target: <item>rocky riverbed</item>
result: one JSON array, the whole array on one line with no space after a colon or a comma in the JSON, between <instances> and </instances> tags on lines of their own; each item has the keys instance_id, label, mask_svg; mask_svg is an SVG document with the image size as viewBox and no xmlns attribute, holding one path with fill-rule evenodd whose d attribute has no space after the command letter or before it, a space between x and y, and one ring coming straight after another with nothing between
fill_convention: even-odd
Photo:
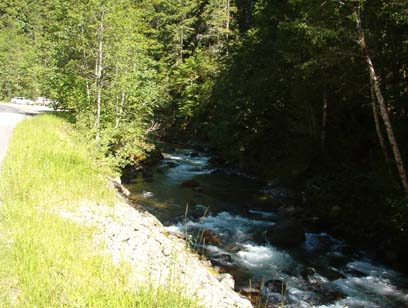
<instances>
[{"instance_id":1,"label":"rocky riverbed","mask_svg":"<svg viewBox=\"0 0 408 308\"><path fill-rule=\"evenodd\" d=\"M131 281L136 285L145 285L150 283L154 285L173 286L179 284L184 290L186 295L196 297L199 303L208 308L247 308L252 307L251 302L234 291L234 280L230 274L216 272L208 261L201 260L198 255L188 250L184 240L170 234L156 218L141 207L134 204L121 195L120 200L114 207L85 202L74 212L63 211L60 214L67 219L72 220L88 225L95 226L98 230L94 241L98 245L104 245L116 264L123 261L131 265Z\"/></svg>"},{"instance_id":2,"label":"rocky riverbed","mask_svg":"<svg viewBox=\"0 0 408 308\"><path fill-rule=\"evenodd\" d=\"M132 193L130 197L160 220L167 227L167 231L177 236L187 236L198 253L206 255L217 270L230 273L235 279L235 288L242 293L261 300L266 307L309 308L399 308L408 306L407 280L406 276L378 263L362 250L338 239L334 238L319 226L323 222L303 214L297 200L291 191L274 183L265 183L226 166L218 166L207 154L187 149L176 149L169 153L165 153L162 161L153 167L123 178Z\"/></svg>"}]
</instances>

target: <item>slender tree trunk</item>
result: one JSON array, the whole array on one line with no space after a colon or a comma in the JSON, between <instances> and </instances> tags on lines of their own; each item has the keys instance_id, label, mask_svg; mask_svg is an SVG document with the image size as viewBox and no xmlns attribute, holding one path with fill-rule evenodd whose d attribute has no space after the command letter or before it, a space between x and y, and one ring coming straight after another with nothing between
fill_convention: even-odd
<instances>
[{"instance_id":1,"label":"slender tree trunk","mask_svg":"<svg viewBox=\"0 0 408 308\"><path fill-rule=\"evenodd\" d=\"M249 28L251 27L253 19L253 13L255 5L254 0L249 0L248 13L247 11L246 18L246 27Z\"/></svg>"},{"instance_id":2,"label":"slender tree trunk","mask_svg":"<svg viewBox=\"0 0 408 308\"><path fill-rule=\"evenodd\" d=\"M390 165L390 160L387 149L385 140L383 134L382 135L381 125L379 117L379 112L376 99L375 91L373 86L371 85L370 90L371 88L371 104L373 113L373 117L375 125L377 135L380 146L383 152L384 157L388 168L391 164Z\"/></svg>"},{"instance_id":3,"label":"slender tree trunk","mask_svg":"<svg viewBox=\"0 0 408 308\"><path fill-rule=\"evenodd\" d=\"M314 139L316 138L317 130L317 126L314 112L312 104L309 101L306 106L306 111L309 119L308 123L309 127L309 132L310 136Z\"/></svg>"},{"instance_id":4,"label":"slender tree trunk","mask_svg":"<svg viewBox=\"0 0 408 308\"><path fill-rule=\"evenodd\" d=\"M392 127L387 108L384 98L381 91L380 83L377 76L375 69L370 56L366 41L365 34L363 29L362 24L360 13L360 6L358 6L357 11L357 28L360 38L359 42L363 52L365 58L369 73L370 80L372 84L374 90L375 96L378 102L381 116L383 120L386 129L387 135L393 151L395 161L398 171L401 183L405 193L408 194L408 181L404 163L402 158L396 138Z\"/></svg>"},{"instance_id":5,"label":"slender tree trunk","mask_svg":"<svg viewBox=\"0 0 408 308\"><path fill-rule=\"evenodd\" d=\"M227 0L227 5L226 28L226 54L228 57L229 53L229 41L230 23L230 0Z\"/></svg>"},{"instance_id":6,"label":"slender tree trunk","mask_svg":"<svg viewBox=\"0 0 408 308\"><path fill-rule=\"evenodd\" d=\"M119 95L117 91L115 91L116 95L115 96L115 129L118 128L119 116ZM114 85L117 90L119 86L118 80L119 78L119 71L118 62L117 62L115 66L115 70ZM119 60L115 60L117 61Z\"/></svg>"},{"instance_id":7,"label":"slender tree trunk","mask_svg":"<svg viewBox=\"0 0 408 308\"><path fill-rule=\"evenodd\" d=\"M96 135L96 139L99 139L99 133L101 113L101 108L102 86L103 60L103 42L104 20L104 16L105 12L102 8L101 15L100 24L98 28L98 33L97 37L98 41L98 51L96 59L96 70L95 74L96 94L96 103L97 107L96 114L95 127L97 131Z\"/></svg>"},{"instance_id":8,"label":"slender tree trunk","mask_svg":"<svg viewBox=\"0 0 408 308\"><path fill-rule=\"evenodd\" d=\"M324 152L326 147L327 126L327 122L328 106L328 101L327 90L325 89L323 93L323 100L322 117L321 136L321 151Z\"/></svg>"},{"instance_id":9,"label":"slender tree trunk","mask_svg":"<svg viewBox=\"0 0 408 308\"><path fill-rule=\"evenodd\" d=\"M87 100L88 104L91 104L91 92L88 75L87 71L88 65L87 59L86 57L86 53L84 49L83 54L83 62L84 72L83 72L85 77L86 89Z\"/></svg>"},{"instance_id":10,"label":"slender tree trunk","mask_svg":"<svg viewBox=\"0 0 408 308\"><path fill-rule=\"evenodd\" d=\"M185 17L183 16L181 21L180 24L180 30L179 49L179 53L177 62L180 63L184 62L183 61L183 57L184 39L184 30L183 26L184 20Z\"/></svg>"},{"instance_id":11,"label":"slender tree trunk","mask_svg":"<svg viewBox=\"0 0 408 308\"><path fill-rule=\"evenodd\" d=\"M87 100L90 105L91 99L91 91L89 83L89 80L86 80L86 90Z\"/></svg>"},{"instance_id":12,"label":"slender tree trunk","mask_svg":"<svg viewBox=\"0 0 408 308\"><path fill-rule=\"evenodd\" d=\"M122 91L121 96L121 101L120 108L117 114L116 119L115 128L118 128L120 123L123 112L125 102L126 94L124 91Z\"/></svg>"},{"instance_id":13,"label":"slender tree trunk","mask_svg":"<svg viewBox=\"0 0 408 308\"><path fill-rule=\"evenodd\" d=\"M227 12L226 29L226 35L227 41L229 40L229 36L230 24L230 0L227 0Z\"/></svg>"},{"instance_id":14,"label":"slender tree trunk","mask_svg":"<svg viewBox=\"0 0 408 308\"><path fill-rule=\"evenodd\" d=\"M116 117L115 128L118 128L121 120L123 116L124 112L124 108L126 100L126 93L125 88L124 90L122 86L121 96L121 100L119 109ZM125 75L127 79L128 71L128 67L126 67L125 71Z\"/></svg>"},{"instance_id":15,"label":"slender tree trunk","mask_svg":"<svg viewBox=\"0 0 408 308\"><path fill-rule=\"evenodd\" d=\"M120 122L119 113L119 96L120 95L116 94L115 103L115 128L116 130L119 126L119 120Z\"/></svg>"}]
</instances>

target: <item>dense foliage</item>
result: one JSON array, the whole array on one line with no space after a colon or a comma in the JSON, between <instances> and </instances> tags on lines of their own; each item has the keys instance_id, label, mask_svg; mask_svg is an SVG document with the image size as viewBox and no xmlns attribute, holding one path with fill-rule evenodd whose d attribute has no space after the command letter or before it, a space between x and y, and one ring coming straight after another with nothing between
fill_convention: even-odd
<instances>
[{"instance_id":1,"label":"dense foliage","mask_svg":"<svg viewBox=\"0 0 408 308\"><path fill-rule=\"evenodd\" d=\"M91 137L97 139L101 147L123 163L142 156L153 148L148 141L152 132L167 140L207 142L225 159L265 178L292 179L305 193L312 212L360 230L361 238L372 238L392 234L385 247L392 242L394 246L407 239L406 201L403 192L408 190L404 161L408 154L408 147L402 141L407 138L408 60L408 6L405 0L283 0L152 0L24 1L15 1L0 3L0 95L4 99L19 95L51 97L74 114L78 125L89 130ZM339 214L332 209L339 207L343 210Z\"/></svg>"}]
</instances>

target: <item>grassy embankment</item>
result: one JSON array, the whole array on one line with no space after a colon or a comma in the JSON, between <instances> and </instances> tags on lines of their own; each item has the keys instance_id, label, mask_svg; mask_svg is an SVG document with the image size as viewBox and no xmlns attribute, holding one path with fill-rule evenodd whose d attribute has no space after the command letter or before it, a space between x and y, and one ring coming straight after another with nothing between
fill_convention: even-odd
<instances>
[{"instance_id":1,"label":"grassy embankment","mask_svg":"<svg viewBox=\"0 0 408 308\"><path fill-rule=\"evenodd\" d=\"M88 201L98 204L114 204L116 195L108 186L105 178L90 156L89 147L75 137L69 124L62 119L48 114L24 121L17 126L1 171L0 186L0 307L139 307L198 307L193 300L185 298L179 284L159 288L151 287L148 281L144 290L136 290L129 281L129 269L125 263L114 267L109 256L102 247L96 248L93 239L94 229L64 219L58 214L62 209L74 210L81 202Z\"/></svg>"}]
</instances>

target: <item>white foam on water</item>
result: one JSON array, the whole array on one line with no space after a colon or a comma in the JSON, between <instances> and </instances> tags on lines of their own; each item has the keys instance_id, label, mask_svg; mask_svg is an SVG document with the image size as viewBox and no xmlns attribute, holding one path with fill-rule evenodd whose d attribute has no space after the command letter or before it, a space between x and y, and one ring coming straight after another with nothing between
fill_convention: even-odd
<instances>
[{"instance_id":1,"label":"white foam on water","mask_svg":"<svg viewBox=\"0 0 408 308\"><path fill-rule=\"evenodd\" d=\"M408 294L404 293L403 291L399 290L387 279L371 276L365 277L352 277L344 279L339 279L330 283L333 287L342 293L347 295L355 300L368 301L376 299L376 302L403 303L403 305L408 306Z\"/></svg>"},{"instance_id":2,"label":"white foam on water","mask_svg":"<svg viewBox=\"0 0 408 308\"><path fill-rule=\"evenodd\" d=\"M225 250L213 245L207 245L205 248L209 253L213 255L218 254L228 254Z\"/></svg>"},{"instance_id":3,"label":"white foam on water","mask_svg":"<svg viewBox=\"0 0 408 308\"><path fill-rule=\"evenodd\" d=\"M241 265L255 273L256 273L269 279L276 276L280 272L293 267L296 265L294 261L291 256L287 253L279 250L271 246L262 246L250 243L243 245L243 249L236 254L237 260Z\"/></svg>"},{"instance_id":4,"label":"white foam on water","mask_svg":"<svg viewBox=\"0 0 408 308\"><path fill-rule=\"evenodd\" d=\"M165 159L162 162L162 166L169 162L176 161L178 164L166 172L166 176L170 178L174 182L180 183L185 180L190 179L198 175L211 174L215 169L209 169L208 166L209 157L203 156L192 157L188 154L178 153L169 154L165 153L163 155Z\"/></svg>"},{"instance_id":5,"label":"white foam on water","mask_svg":"<svg viewBox=\"0 0 408 308\"><path fill-rule=\"evenodd\" d=\"M265 221L261 220L257 220L246 218L238 215L234 215L227 212L222 212L217 215L205 217L200 218L200 220L196 222L190 221L187 224L188 229L210 229L220 235L224 240L228 240L228 242L235 242L242 243L246 241L251 240L253 233L260 229L264 229L274 224L273 222Z\"/></svg>"},{"instance_id":6,"label":"white foam on water","mask_svg":"<svg viewBox=\"0 0 408 308\"><path fill-rule=\"evenodd\" d=\"M369 301L361 300L356 299L351 297L346 298L338 301L333 304L327 305L312 306L315 308L385 308L387 307L382 307Z\"/></svg>"},{"instance_id":7,"label":"white foam on water","mask_svg":"<svg viewBox=\"0 0 408 308\"><path fill-rule=\"evenodd\" d=\"M172 234L178 234L182 233L179 225L170 225L172 226L168 226L164 228L167 231Z\"/></svg>"},{"instance_id":8,"label":"white foam on water","mask_svg":"<svg viewBox=\"0 0 408 308\"><path fill-rule=\"evenodd\" d=\"M370 261L366 260L356 260L358 261L354 261L347 264L346 267L351 269L356 270L367 275L384 278L391 279L395 279L397 280L402 279L401 274L385 267L372 264Z\"/></svg>"},{"instance_id":9,"label":"white foam on water","mask_svg":"<svg viewBox=\"0 0 408 308\"><path fill-rule=\"evenodd\" d=\"M144 198L150 198L154 196L155 195L151 192L147 191L142 191L142 194Z\"/></svg>"}]
</instances>

